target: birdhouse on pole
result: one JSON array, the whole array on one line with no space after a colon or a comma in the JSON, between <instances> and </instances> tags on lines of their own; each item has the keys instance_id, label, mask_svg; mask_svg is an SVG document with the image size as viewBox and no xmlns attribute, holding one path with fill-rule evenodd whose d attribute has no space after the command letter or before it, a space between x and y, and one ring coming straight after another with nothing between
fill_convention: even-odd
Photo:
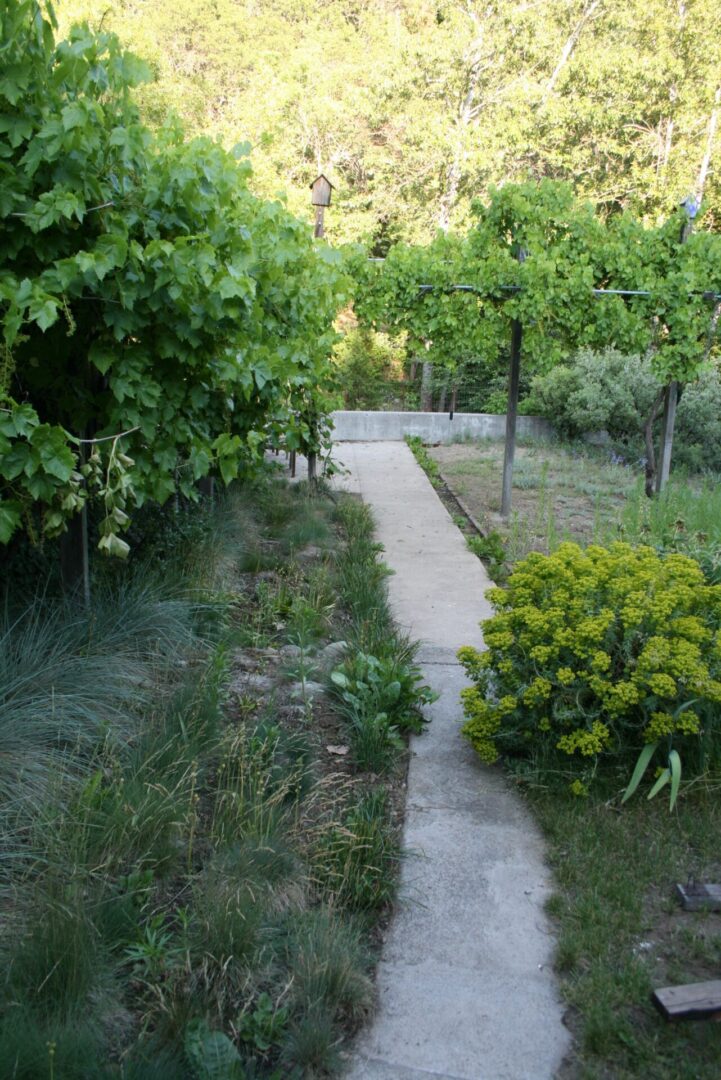
<instances>
[{"instance_id":1,"label":"birdhouse on pole","mask_svg":"<svg viewBox=\"0 0 721 1080\"><path fill-rule=\"evenodd\" d=\"M331 204L331 195L334 187L324 175L320 174L313 182L310 186L312 194L311 200L312 204L316 209L314 236L318 238L324 236L324 209Z\"/></svg>"}]
</instances>

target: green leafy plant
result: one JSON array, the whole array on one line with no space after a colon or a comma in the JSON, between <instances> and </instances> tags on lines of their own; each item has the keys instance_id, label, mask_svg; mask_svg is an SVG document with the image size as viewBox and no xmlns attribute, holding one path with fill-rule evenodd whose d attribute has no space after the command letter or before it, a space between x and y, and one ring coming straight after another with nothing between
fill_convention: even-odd
<instances>
[{"instance_id":1,"label":"green leafy plant","mask_svg":"<svg viewBox=\"0 0 721 1080\"><path fill-rule=\"evenodd\" d=\"M426 721L419 708L433 702L438 696L430 687L422 683L423 676L419 666L403 658L386 657L380 659L369 654L358 653L345 659L343 664L331 673L331 682L349 713L354 714L362 712L385 712L398 729L420 733Z\"/></svg>"},{"instance_id":2,"label":"green leafy plant","mask_svg":"<svg viewBox=\"0 0 721 1080\"><path fill-rule=\"evenodd\" d=\"M187 1027L184 1040L185 1053L192 1067L197 1080L245 1080L245 1072L239 1052L233 1043L222 1031L212 1031L204 1020L194 1020Z\"/></svg>"},{"instance_id":3,"label":"green leafy plant","mask_svg":"<svg viewBox=\"0 0 721 1080\"><path fill-rule=\"evenodd\" d=\"M240 1017L238 1025L238 1036L240 1040L262 1054L266 1054L271 1048L280 1044L289 1019L289 1008L275 1003L268 992L262 992L250 1008Z\"/></svg>"},{"instance_id":4,"label":"green leafy plant","mask_svg":"<svg viewBox=\"0 0 721 1080\"><path fill-rule=\"evenodd\" d=\"M150 918L145 924L141 938L128 946L125 951L125 958L135 969L138 977L150 981L156 979L181 958L183 951L181 947L176 941L173 932L165 926L164 917L162 913Z\"/></svg>"},{"instance_id":5,"label":"green leafy plant","mask_svg":"<svg viewBox=\"0 0 721 1080\"><path fill-rule=\"evenodd\" d=\"M508 574L507 553L503 538L498 532L492 531L486 535L469 537L467 541L468 548L479 558L485 562L494 581L500 583L505 580Z\"/></svg>"},{"instance_id":6,"label":"green leafy plant","mask_svg":"<svg viewBox=\"0 0 721 1080\"><path fill-rule=\"evenodd\" d=\"M89 495L98 495L105 510L99 543L107 554L128 554L120 535L133 506L166 499L175 492L197 500L197 481L212 471L227 485L270 444L317 454L327 441L333 319L347 291L338 258L277 202L262 202L249 192L245 145L228 152L210 138L187 141L177 121L154 133L143 124L130 92L149 77L147 66L123 49L114 34L74 26L67 41L56 42L53 8L34 0L20 0L5 11L0 32L7 77L0 88L2 154L7 166L0 185L7 245L0 280L1 381L0 388L0 543L22 527L33 537L59 533ZM94 449L85 463L80 450L89 442Z\"/></svg>"},{"instance_id":7,"label":"green leafy plant","mask_svg":"<svg viewBox=\"0 0 721 1080\"><path fill-rule=\"evenodd\" d=\"M573 790L581 794L597 765L607 759L627 765L641 754L625 798L637 788L655 751L664 747L667 764L652 793L670 782L672 804L678 795L681 755L687 771L702 773L718 759L717 705L721 699L721 656L719 649L721 590L707 584L696 561L675 553L663 557L650 548L617 543L608 549L592 546L585 550L565 542L550 557L533 553L517 565L505 589L488 592L498 612L484 623L485 653L464 647L458 655L475 685L462 692L466 721L464 732L484 760L493 761L500 755L524 758L533 755L542 771L576 770Z\"/></svg>"}]
</instances>

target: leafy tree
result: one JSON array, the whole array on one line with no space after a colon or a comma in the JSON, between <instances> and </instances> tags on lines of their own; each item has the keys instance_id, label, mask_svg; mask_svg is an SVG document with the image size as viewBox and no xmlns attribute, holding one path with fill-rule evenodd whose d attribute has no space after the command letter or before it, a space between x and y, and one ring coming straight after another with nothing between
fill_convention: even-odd
<instances>
[{"instance_id":1,"label":"leafy tree","mask_svg":"<svg viewBox=\"0 0 721 1080\"><path fill-rule=\"evenodd\" d=\"M218 135L230 147L241 133L253 142L256 190L267 196L286 189L294 213L308 214L307 186L321 166L338 181L329 228L334 240L373 240L378 255L396 241L428 242L438 227L468 228L473 199L493 184L550 178L574 181L580 193L609 213L628 208L653 225L692 190L718 222L721 176L713 166L718 149L721 90L717 60L721 43L715 0L511 0L503 5L495 0L329 0L321 6L308 0L214 1L211 18L199 0L157 0L152 4L118 3L109 11L105 0L64 0L63 18L85 17L117 30L152 62L158 81L142 90L143 109L154 125L175 109L193 131Z\"/></svg>"},{"instance_id":2,"label":"leafy tree","mask_svg":"<svg viewBox=\"0 0 721 1080\"><path fill-rule=\"evenodd\" d=\"M97 488L106 505L102 546L121 555L126 550L117 533L126 523L125 502L162 501L176 489L193 496L196 481L216 467L226 482L237 474L239 463L281 433L294 446L312 450L319 438L320 397L335 336L331 323L342 295L338 256L311 241L308 230L277 202L262 202L250 193L244 145L230 153L206 137L186 142L178 122L170 122L155 135L141 121L130 90L148 76L146 66L122 49L115 35L76 26L67 40L55 45L53 11L32 0L2 0L2 53L6 62L0 88L0 215L0 322L3 338L0 427L0 540L7 541L23 520L31 532L57 533L81 506L88 486Z\"/></svg>"}]
</instances>

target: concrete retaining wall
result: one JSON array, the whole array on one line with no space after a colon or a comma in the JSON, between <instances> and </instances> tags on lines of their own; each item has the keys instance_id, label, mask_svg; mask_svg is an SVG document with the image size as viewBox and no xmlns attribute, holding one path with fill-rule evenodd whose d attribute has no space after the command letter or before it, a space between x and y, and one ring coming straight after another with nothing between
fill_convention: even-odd
<instances>
[{"instance_id":1,"label":"concrete retaining wall","mask_svg":"<svg viewBox=\"0 0 721 1080\"><path fill-rule=\"evenodd\" d=\"M332 414L334 428L333 437L334 441L401 441L407 435L420 436L424 441L446 443L465 438L504 438L506 419L504 415L473 413L456 413L451 421L448 413L357 411L337 411ZM517 433L520 437L542 438L551 437L554 433L551 424L544 418L533 416L518 416Z\"/></svg>"}]
</instances>

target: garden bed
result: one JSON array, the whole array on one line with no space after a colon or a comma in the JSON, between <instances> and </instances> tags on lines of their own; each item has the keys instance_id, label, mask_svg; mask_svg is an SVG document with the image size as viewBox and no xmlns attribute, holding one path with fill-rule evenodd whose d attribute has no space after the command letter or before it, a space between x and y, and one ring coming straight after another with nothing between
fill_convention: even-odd
<instances>
[{"instance_id":1,"label":"garden bed","mask_svg":"<svg viewBox=\"0 0 721 1080\"><path fill-rule=\"evenodd\" d=\"M643 464L633 457L625 460L609 448L559 442L526 443L521 440L515 455L511 514L506 521L499 515L504 446L503 441L486 441L427 447L427 453L437 468L439 481L446 484L484 535L497 537L505 552L506 569L533 550L547 553L567 539L584 546L591 543L607 544L618 539L647 544L661 550L684 551L698 558L715 581L721 567L721 489L715 476L688 475L682 470L673 476L662 498L651 501L643 493Z\"/></svg>"},{"instance_id":2,"label":"garden bed","mask_svg":"<svg viewBox=\"0 0 721 1080\"><path fill-rule=\"evenodd\" d=\"M3 814L2 892L7 916L1 942L5 973L0 1020L0 1075L76 1078L302 1077L331 1075L340 1065L343 1042L373 1010L372 968L396 887L406 774L404 730L420 723L414 707L423 699L409 645L392 626L370 518L362 504L265 483L237 491L216 506L157 513L134 527L141 554L127 567L97 567L91 618L61 600L47 601L4 629ZM394 672L387 724L376 724L375 695L382 695ZM372 651L385 674L370 693L364 685ZM48 732L37 716L54 704L59 728ZM353 691L353 703L343 697L339 674ZM406 689L401 703L394 688L398 678Z\"/></svg>"}]
</instances>

